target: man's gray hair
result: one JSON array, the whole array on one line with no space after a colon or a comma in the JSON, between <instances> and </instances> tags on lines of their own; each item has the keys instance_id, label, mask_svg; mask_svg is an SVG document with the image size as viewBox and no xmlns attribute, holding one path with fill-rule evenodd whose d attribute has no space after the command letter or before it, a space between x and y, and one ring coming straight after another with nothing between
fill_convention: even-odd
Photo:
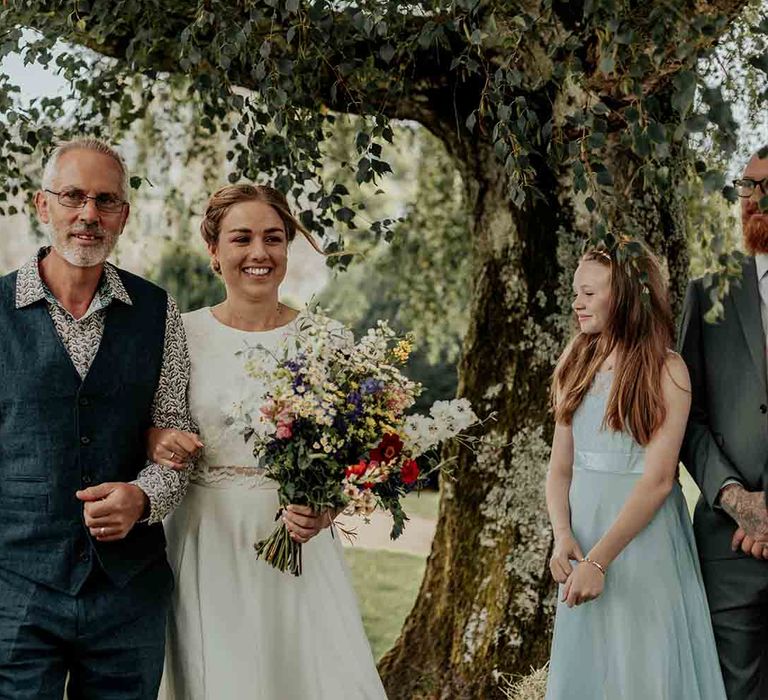
<instances>
[{"instance_id":1,"label":"man's gray hair","mask_svg":"<svg viewBox=\"0 0 768 700\"><path fill-rule=\"evenodd\" d=\"M123 159L119 152L113 148L108 143L96 138L81 138L59 143L51 153L45 165L42 178L42 189L53 189L53 181L57 172L59 159L67 152L75 150L88 150L103 154L110 157L118 164L121 175L121 190L120 195L123 199L127 199L129 186L127 168Z\"/></svg>"}]
</instances>

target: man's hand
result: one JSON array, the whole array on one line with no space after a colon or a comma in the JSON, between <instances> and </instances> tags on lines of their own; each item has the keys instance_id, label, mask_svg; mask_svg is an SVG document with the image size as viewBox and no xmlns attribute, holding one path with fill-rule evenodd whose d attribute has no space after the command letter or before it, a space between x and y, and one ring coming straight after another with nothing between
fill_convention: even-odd
<instances>
[{"instance_id":1,"label":"man's hand","mask_svg":"<svg viewBox=\"0 0 768 700\"><path fill-rule=\"evenodd\" d=\"M107 482L76 492L76 497L84 503L84 515L85 523L93 537L100 542L109 542L123 539L142 516L149 505L149 500L143 490L134 484L118 482Z\"/></svg>"},{"instance_id":2,"label":"man's hand","mask_svg":"<svg viewBox=\"0 0 768 700\"><path fill-rule=\"evenodd\" d=\"M740 484L730 484L721 491L720 505L736 522L745 535L756 543L768 544L768 510L766 506L764 493L760 491L749 492ZM741 542L742 550L745 547Z\"/></svg>"},{"instance_id":3,"label":"man's hand","mask_svg":"<svg viewBox=\"0 0 768 700\"><path fill-rule=\"evenodd\" d=\"M731 545L733 551L740 549L746 554L758 559L768 560L768 543L757 542L752 538L746 535L743 529L739 527L734 534Z\"/></svg>"},{"instance_id":4,"label":"man's hand","mask_svg":"<svg viewBox=\"0 0 768 700\"><path fill-rule=\"evenodd\" d=\"M287 506L283 512L282 519L285 524L292 539L295 541L303 544L307 542L325 528L330 526L333 520L331 512L326 510L318 514L309 507L291 504Z\"/></svg>"}]
</instances>

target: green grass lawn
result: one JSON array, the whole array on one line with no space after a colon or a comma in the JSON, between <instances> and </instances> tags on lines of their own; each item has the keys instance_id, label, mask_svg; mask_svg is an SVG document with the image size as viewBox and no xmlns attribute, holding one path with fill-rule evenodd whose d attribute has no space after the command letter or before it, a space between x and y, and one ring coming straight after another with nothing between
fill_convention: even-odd
<instances>
[{"instance_id":1,"label":"green grass lawn","mask_svg":"<svg viewBox=\"0 0 768 700\"><path fill-rule=\"evenodd\" d=\"M415 600L423 576L427 556L398 552L351 547L344 550L350 568L367 635L377 660L391 647L398 637L401 627ZM433 491L424 491L420 493L412 493L405 497L404 508L408 516L437 520L440 493Z\"/></svg>"},{"instance_id":2,"label":"green grass lawn","mask_svg":"<svg viewBox=\"0 0 768 700\"><path fill-rule=\"evenodd\" d=\"M425 567L426 557L412 554L379 550L347 548L345 553L352 575L367 635L372 647L374 656L377 660L391 647L397 638L403 623L415 600Z\"/></svg>"},{"instance_id":3,"label":"green grass lawn","mask_svg":"<svg viewBox=\"0 0 768 700\"><path fill-rule=\"evenodd\" d=\"M426 490L419 493L415 492L408 494L405 498L403 506L407 515L419 517L432 520L437 520L439 504L439 492L432 490Z\"/></svg>"}]
</instances>

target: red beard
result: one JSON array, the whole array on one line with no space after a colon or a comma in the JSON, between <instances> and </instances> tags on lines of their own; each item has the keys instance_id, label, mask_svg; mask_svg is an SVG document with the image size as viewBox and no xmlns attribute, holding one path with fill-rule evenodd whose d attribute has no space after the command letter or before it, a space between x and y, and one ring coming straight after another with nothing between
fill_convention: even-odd
<instances>
[{"instance_id":1,"label":"red beard","mask_svg":"<svg viewBox=\"0 0 768 700\"><path fill-rule=\"evenodd\" d=\"M760 253L768 253L768 213L759 216L751 215L743 222L743 235L745 247L750 254L754 255Z\"/></svg>"}]
</instances>

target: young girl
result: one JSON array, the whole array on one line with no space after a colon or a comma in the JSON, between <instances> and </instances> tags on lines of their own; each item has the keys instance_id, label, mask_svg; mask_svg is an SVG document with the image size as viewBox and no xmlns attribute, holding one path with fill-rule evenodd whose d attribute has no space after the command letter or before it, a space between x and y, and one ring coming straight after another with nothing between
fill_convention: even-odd
<instances>
[{"instance_id":1,"label":"young girl","mask_svg":"<svg viewBox=\"0 0 768 700\"><path fill-rule=\"evenodd\" d=\"M625 241L612 249L595 248L583 256L574 275L574 307L579 329L556 365L552 390L556 423L546 487L547 504L555 539L550 571L560 586L546 696L548 700L725 700L725 695L688 511L677 479L678 457L690 405L690 385L686 365L672 350L674 329L664 276L655 256L639 241Z\"/></svg>"}]
</instances>

